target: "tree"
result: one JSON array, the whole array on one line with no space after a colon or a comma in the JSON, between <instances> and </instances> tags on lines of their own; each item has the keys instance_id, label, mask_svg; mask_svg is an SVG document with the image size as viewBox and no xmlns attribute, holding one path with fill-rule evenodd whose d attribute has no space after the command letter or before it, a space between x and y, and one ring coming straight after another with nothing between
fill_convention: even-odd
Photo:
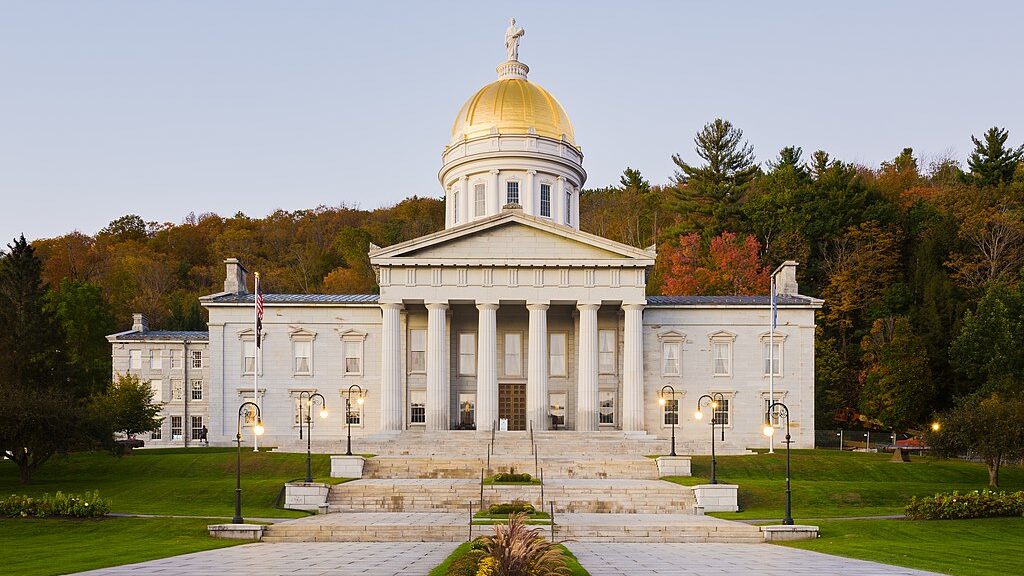
<instances>
[{"instance_id":1,"label":"tree","mask_svg":"<svg viewBox=\"0 0 1024 576\"><path fill-rule=\"evenodd\" d=\"M1024 145L1017 148L1007 147L1008 131L998 127L993 127L985 132L982 141L972 135L971 139L975 147L968 160L971 181L979 186L996 186L1010 183L1014 178L1018 165L1024 157Z\"/></svg>"},{"instance_id":2,"label":"tree","mask_svg":"<svg viewBox=\"0 0 1024 576\"><path fill-rule=\"evenodd\" d=\"M66 350L75 375L73 382L76 396L83 397L102 391L109 384L111 371L111 358L110 347L105 336L115 331L115 322L102 297L99 287L86 282L64 279L57 289L51 289L46 296L46 310L55 317L60 324L66 337Z\"/></svg>"},{"instance_id":3,"label":"tree","mask_svg":"<svg viewBox=\"0 0 1024 576\"><path fill-rule=\"evenodd\" d=\"M663 285L663 293L667 295L750 295L767 293L770 281L769 269L761 263L759 256L760 245L752 235L739 236L725 231L707 244L695 233L680 237L678 247L668 246L663 247L660 256L668 262L668 269Z\"/></svg>"},{"instance_id":4,"label":"tree","mask_svg":"<svg viewBox=\"0 0 1024 576\"><path fill-rule=\"evenodd\" d=\"M776 160L767 162L771 172L780 172L791 171L800 179L810 176L806 165L802 159L803 151L801 147L790 146L782 148Z\"/></svg>"},{"instance_id":5,"label":"tree","mask_svg":"<svg viewBox=\"0 0 1024 576\"><path fill-rule=\"evenodd\" d=\"M967 384L968 388L961 392L973 392L980 389L991 393L1008 382L1020 381L1024 376L1024 319L1021 315L1024 304L1019 293L1002 285L994 284L989 287L974 312L967 311L962 318L960 332L952 342L949 351L951 361L955 369Z\"/></svg>"},{"instance_id":6,"label":"tree","mask_svg":"<svg viewBox=\"0 0 1024 576\"><path fill-rule=\"evenodd\" d=\"M671 158L677 167L675 177L681 208L705 217L709 232L717 233L725 229L736 229L738 212L748 186L759 171L752 146L744 140L742 131L724 119L716 119L705 126L694 138L696 154L705 163L701 165L689 164L677 153Z\"/></svg>"},{"instance_id":7,"label":"tree","mask_svg":"<svg viewBox=\"0 0 1024 576\"><path fill-rule=\"evenodd\" d=\"M129 438L141 433L150 431L159 427L162 421L160 414L163 405L153 402L153 391L148 381L143 382L136 374L120 374L108 390L92 399L91 408L107 425L108 429L114 433L122 434Z\"/></svg>"},{"instance_id":8,"label":"tree","mask_svg":"<svg viewBox=\"0 0 1024 576\"><path fill-rule=\"evenodd\" d=\"M620 185L622 189L629 189L633 190L637 193L642 195L651 192L651 187L650 182L642 176L641 171L627 167L620 179Z\"/></svg>"},{"instance_id":9,"label":"tree","mask_svg":"<svg viewBox=\"0 0 1024 576\"><path fill-rule=\"evenodd\" d=\"M926 349L923 340L916 334L907 317L889 318L875 320L869 335L862 340L866 368L864 372L864 384L860 394L862 410L896 432L903 432L919 424L924 420L933 404L935 393Z\"/></svg>"},{"instance_id":10,"label":"tree","mask_svg":"<svg viewBox=\"0 0 1024 576\"><path fill-rule=\"evenodd\" d=\"M130 214L118 218L112 221L98 233L98 236L105 236L113 238L118 241L137 240L144 240L147 236L147 226L144 220L139 216L134 214Z\"/></svg>"},{"instance_id":11,"label":"tree","mask_svg":"<svg viewBox=\"0 0 1024 576\"><path fill-rule=\"evenodd\" d=\"M994 394L976 394L962 398L953 409L939 417L940 429L928 435L927 441L936 452L946 456L975 455L985 462L989 477L989 487L998 488L1000 464L1008 460L1018 460L1024 456L1024 400L1017 396Z\"/></svg>"}]
</instances>

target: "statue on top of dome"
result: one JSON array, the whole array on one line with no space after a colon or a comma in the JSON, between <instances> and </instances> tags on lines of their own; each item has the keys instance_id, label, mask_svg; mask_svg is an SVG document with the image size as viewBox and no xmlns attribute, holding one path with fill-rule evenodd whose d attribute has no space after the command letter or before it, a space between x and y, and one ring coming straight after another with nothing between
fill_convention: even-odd
<instances>
[{"instance_id":1,"label":"statue on top of dome","mask_svg":"<svg viewBox=\"0 0 1024 576\"><path fill-rule=\"evenodd\" d=\"M505 36L505 43L508 61L518 61L518 53L519 39L525 35L525 30L521 27L517 27L515 18L511 18L510 25L507 30Z\"/></svg>"}]
</instances>

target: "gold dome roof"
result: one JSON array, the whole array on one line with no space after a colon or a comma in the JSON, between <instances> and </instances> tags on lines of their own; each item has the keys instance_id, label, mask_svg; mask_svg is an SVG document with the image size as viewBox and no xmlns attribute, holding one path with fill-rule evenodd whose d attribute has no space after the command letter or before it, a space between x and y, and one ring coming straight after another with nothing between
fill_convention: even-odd
<instances>
[{"instance_id":1,"label":"gold dome roof","mask_svg":"<svg viewBox=\"0 0 1024 576\"><path fill-rule=\"evenodd\" d=\"M502 78L483 87L465 103L457 115L451 131L452 143L462 139L490 135L495 128L499 134L530 134L531 127L535 134L559 140L564 136L567 142L576 147L573 128L565 110L550 93L538 85L521 78Z\"/></svg>"}]
</instances>

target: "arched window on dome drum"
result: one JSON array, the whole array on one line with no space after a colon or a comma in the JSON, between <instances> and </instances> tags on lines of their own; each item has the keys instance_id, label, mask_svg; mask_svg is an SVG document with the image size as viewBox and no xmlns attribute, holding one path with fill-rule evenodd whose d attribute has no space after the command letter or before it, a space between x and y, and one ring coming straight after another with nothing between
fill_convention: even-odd
<instances>
[{"instance_id":1,"label":"arched window on dome drum","mask_svg":"<svg viewBox=\"0 0 1024 576\"><path fill-rule=\"evenodd\" d=\"M506 204L519 204L519 183L516 181L510 181L506 183L507 187L506 194Z\"/></svg>"},{"instance_id":2,"label":"arched window on dome drum","mask_svg":"<svg viewBox=\"0 0 1024 576\"><path fill-rule=\"evenodd\" d=\"M453 217L452 219L454 223L459 223L459 207L458 203L459 199L459 195L458 191L454 191L452 194L453 203L452 201Z\"/></svg>"},{"instance_id":3,"label":"arched window on dome drum","mask_svg":"<svg viewBox=\"0 0 1024 576\"><path fill-rule=\"evenodd\" d=\"M481 183L474 186L474 198L475 208L474 213L476 217L485 216L486 204L486 200L485 185Z\"/></svg>"},{"instance_id":4,"label":"arched window on dome drum","mask_svg":"<svg viewBox=\"0 0 1024 576\"><path fill-rule=\"evenodd\" d=\"M540 189L540 216L545 217L551 217L551 187L547 184L541 184Z\"/></svg>"},{"instance_id":5,"label":"arched window on dome drum","mask_svg":"<svg viewBox=\"0 0 1024 576\"><path fill-rule=\"evenodd\" d=\"M567 225L571 224L572 202L572 194L571 190L567 190L565 200L564 223Z\"/></svg>"}]
</instances>

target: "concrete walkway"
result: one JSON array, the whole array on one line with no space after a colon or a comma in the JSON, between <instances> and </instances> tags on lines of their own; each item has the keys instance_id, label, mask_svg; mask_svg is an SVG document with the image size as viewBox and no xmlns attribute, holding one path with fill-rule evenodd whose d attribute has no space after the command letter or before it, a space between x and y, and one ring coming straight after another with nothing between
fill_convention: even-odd
<instances>
[{"instance_id":1,"label":"concrete walkway","mask_svg":"<svg viewBox=\"0 0 1024 576\"><path fill-rule=\"evenodd\" d=\"M600 543L568 542L567 546L592 576L705 576L716 575L797 576L941 576L933 573L829 555L787 547L763 544L755 545L738 544Z\"/></svg>"},{"instance_id":2,"label":"concrete walkway","mask_svg":"<svg viewBox=\"0 0 1024 576\"><path fill-rule=\"evenodd\" d=\"M267 576L301 574L305 576L331 575L336 576L424 576L452 552L457 545L452 543L392 542L388 543L331 543L253 544L183 555L164 559L80 573L91 576L196 576L207 575L230 576Z\"/></svg>"}]
</instances>

